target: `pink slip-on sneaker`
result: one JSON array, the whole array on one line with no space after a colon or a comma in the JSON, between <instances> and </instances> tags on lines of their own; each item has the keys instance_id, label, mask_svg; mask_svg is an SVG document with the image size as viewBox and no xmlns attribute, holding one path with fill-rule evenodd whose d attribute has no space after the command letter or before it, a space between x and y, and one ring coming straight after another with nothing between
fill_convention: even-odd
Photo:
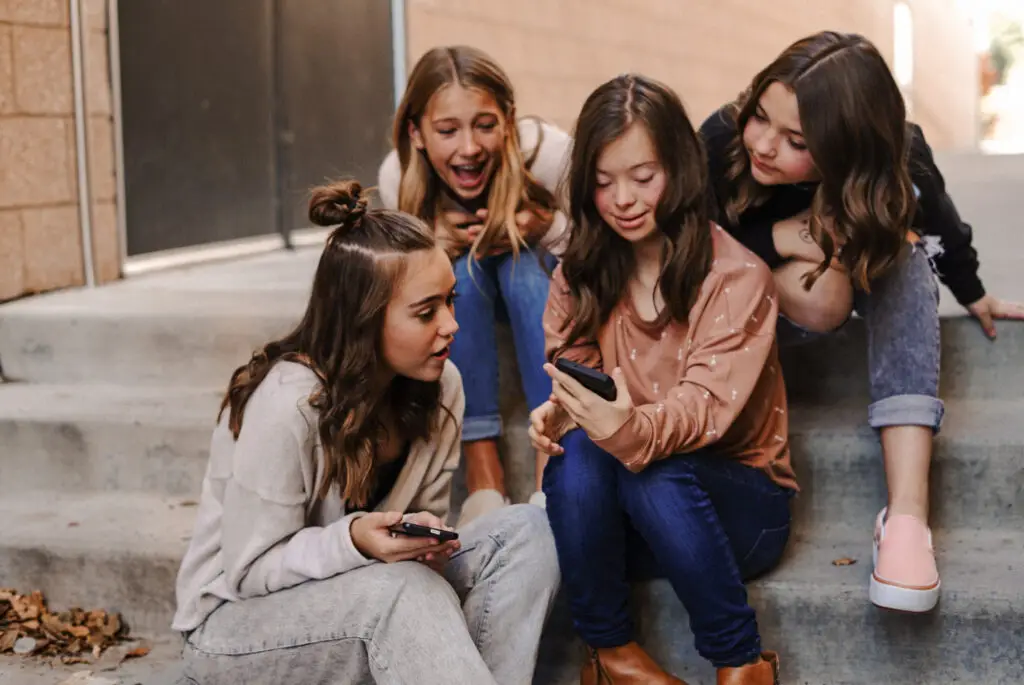
<instances>
[{"instance_id":1,"label":"pink slip-on sneaker","mask_svg":"<svg viewBox=\"0 0 1024 685\"><path fill-rule=\"evenodd\" d=\"M895 515L886 519L886 509L882 509L876 520L874 536L874 568L870 582L869 596L872 603L881 607L905 612L922 613L932 610L938 602L941 584L936 565L931 533L926 524L916 517L908 515Z\"/></svg>"}]
</instances>

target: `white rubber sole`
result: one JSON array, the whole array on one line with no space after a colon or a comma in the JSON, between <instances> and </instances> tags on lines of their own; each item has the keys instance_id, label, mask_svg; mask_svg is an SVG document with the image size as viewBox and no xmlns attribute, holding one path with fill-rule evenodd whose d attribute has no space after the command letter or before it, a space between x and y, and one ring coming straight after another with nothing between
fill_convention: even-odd
<instances>
[{"instance_id":1,"label":"white rubber sole","mask_svg":"<svg viewBox=\"0 0 1024 685\"><path fill-rule=\"evenodd\" d=\"M870 581L869 596L871 602L879 607L898 611L914 613L925 613L931 611L937 605L940 593L941 581L936 584L934 588L922 589L912 589L889 584L877 579L873 571ZM877 566L877 543L873 550L873 568Z\"/></svg>"}]
</instances>

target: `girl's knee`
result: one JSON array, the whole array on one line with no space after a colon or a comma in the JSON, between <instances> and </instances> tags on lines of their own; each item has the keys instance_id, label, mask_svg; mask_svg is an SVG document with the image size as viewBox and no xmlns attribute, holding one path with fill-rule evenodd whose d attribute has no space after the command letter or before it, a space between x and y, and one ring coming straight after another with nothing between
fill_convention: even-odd
<instances>
[{"instance_id":1,"label":"girl's knee","mask_svg":"<svg viewBox=\"0 0 1024 685\"><path fill-rule=\"evenodd\" d=\"M813 333L828 333L842 326L849 318L853 309L854 289L847 275L834 269L829 269L816 280L810 290L804 288L804 276L814 271L814 266L806 262L790 262L775 270L775 281L780 299L780 313L795 324Z\"/></svg>"}]
</instances>

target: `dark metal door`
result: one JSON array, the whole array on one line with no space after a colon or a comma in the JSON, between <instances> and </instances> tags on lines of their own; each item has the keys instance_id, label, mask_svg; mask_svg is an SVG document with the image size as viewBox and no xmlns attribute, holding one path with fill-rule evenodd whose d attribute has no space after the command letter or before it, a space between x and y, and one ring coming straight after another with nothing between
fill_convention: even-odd
<instances>
[{"instance_id":1,"label":"dark metal door","mask_svg":"<svg viewBox=\"0 0 1024 685\"><path fill-rule=\"evenodd\" d=\"M385 0L279 0L279 33L281 128L280 143L282 220L287 229L308 226L307 209L308 188L329 178L355 176L366 186L376 185L378 167L388 149L394 98L390 3Z\"/></svg>"},{"instance_id":2,"label":"dark metal door","mask_svg":"<svg viewBox=\"0 0 1024 685\"><path fill-rule=\"evenodd\" d=\"M307 187L330 177L352 174L373 185L377 166L384 153L393 101L390 3L382 0L123 0L118 4L121 61L128 255L282 232L304 225Z\"/></svg>"}]
</instances>

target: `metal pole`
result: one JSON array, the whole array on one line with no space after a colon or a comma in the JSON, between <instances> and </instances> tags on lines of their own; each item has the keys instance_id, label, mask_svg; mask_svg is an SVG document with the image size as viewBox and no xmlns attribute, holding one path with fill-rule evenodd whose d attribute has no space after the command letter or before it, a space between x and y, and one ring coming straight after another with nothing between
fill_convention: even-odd
<instances>
[{"instance_id":1,"label":"metal pole","mask_svg":"<svg viewBox=\"0 0 1024 685\"><path fill-rule=\"evenodd\" d=\"M401 100L406 86L407 52L405 14L405 0L391 0L391 18L392 36L394 104L396 111Z\"/></svg>"},{"instance_id":2,"label":"metal pole","mask_svg":"<svg viewBox=\"0 0 1024 685\"><path fill-rule=\"evenodd\" d=\"M115 203L117 222L119 257L119 273L123 274L127 256L127 237L126 188L124 152L123 111L121 73L121 59L119 37L119 21L118 0L108 0L108 30L110 75L111 81L114 136L116 199Z\"/></svg>"},{"instance_id":3,"label":"metal pole","mask_svg":"<svg viewBox=\"0 0 1024 685\"><path fill-rule=\"evenodd\" d=\"M93 256L92 233L92 202L88 159L87 128L87 114L85 98L85 88L82 3L78 0L69 0L69 5L72 51L73 84L75 115L79 213L85 281L86 287L94 287L96 283Z\"/></svg>"}]
</instances>

